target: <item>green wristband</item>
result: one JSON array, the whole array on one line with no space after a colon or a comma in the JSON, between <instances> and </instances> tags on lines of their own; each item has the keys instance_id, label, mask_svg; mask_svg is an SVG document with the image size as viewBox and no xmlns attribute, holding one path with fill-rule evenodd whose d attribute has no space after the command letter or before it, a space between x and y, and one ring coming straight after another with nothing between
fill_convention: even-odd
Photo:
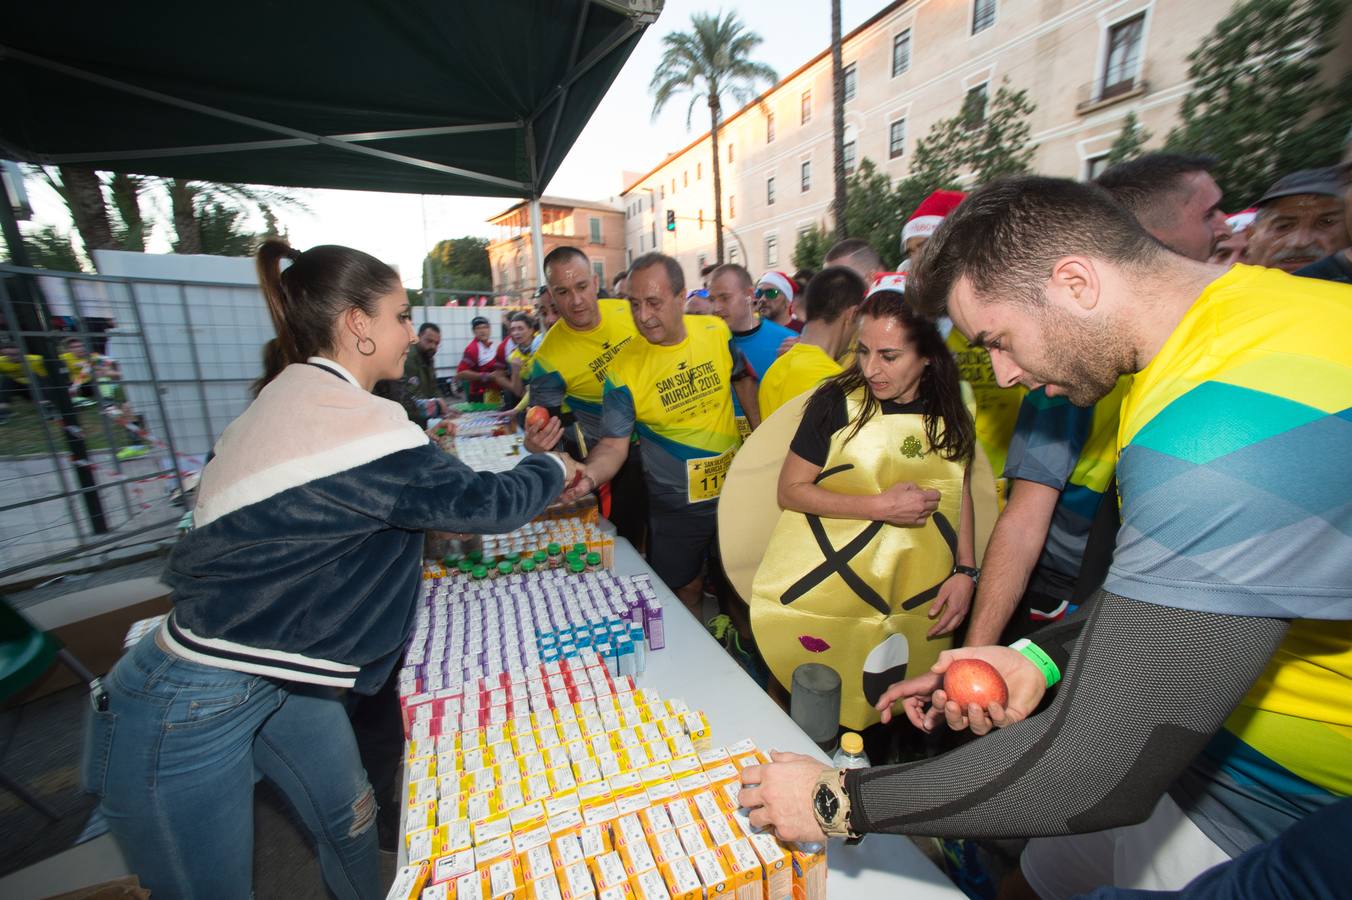
<instances>
[{"instance_id":1,"label":"green wristband","mask_svg":"<svg viewBox=\"0 0 1352 900\"><path fill-rule=\"evenodd\" d=\"M1061 678L1061 672L1055 662L1039 647L1028 639L1023 638L1010 645L1010 649L1017 651L1033 663L1043 674L1048 688L1054 686Z\"/></svg>"}]
</instances>

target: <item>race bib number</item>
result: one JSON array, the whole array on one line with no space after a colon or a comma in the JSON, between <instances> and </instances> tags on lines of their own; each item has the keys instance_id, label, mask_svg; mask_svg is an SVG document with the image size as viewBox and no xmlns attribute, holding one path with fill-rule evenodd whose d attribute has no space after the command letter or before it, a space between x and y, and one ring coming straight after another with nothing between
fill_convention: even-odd
<instances>
[{"instance_id":1,"label":"race bib number","mask_svg":"<svg viewBox=\"0 0 1352 900\"><path fill-rule=\"evenodd\" d=\"M692 504L716 499L720 494L729 468L736 451L736 447L731 447L723 453L717 456L687 461L688 501Z\"/></svg>"},{"instance_id":2,"label":"race bib number","mask_svg":"<svg viewBox=\"0 0 1352 900\"><path fill-rule=\"evenodd\" d=\"M748 418L744 415L738 415L735 419L737 430L744 443L750 435L752 430Z\"/></svg>"}]
</instances>

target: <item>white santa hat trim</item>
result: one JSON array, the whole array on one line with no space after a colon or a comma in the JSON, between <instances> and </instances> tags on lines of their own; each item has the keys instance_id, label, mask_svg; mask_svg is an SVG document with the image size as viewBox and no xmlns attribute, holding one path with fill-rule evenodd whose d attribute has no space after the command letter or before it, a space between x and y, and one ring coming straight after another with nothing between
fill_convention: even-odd
<instances>
[{"instance_id":1,"label":"white santa hat trim","mask_svg":"<svg viewBox=\"0 0 1352 900\"><path fill-rule=\"evenodd\" d=\"M771 271L762 275L758 281L757 286L764 285L779 289L790 303L795 299L794 283L785 273L777 271Z\"/></svg>"},{"instance_id":2,"label":"white santa hat trim","mask_svg":"<svg viewBox=\"0 0 1352 900\"><path fill-rule=\"evenodd\" d=\"M917 217L907 222L904 226L902 234L903 247L906 241L914 237L930 237L942 222L945 217L931 215Z\"/></svg>"}]
</instances>

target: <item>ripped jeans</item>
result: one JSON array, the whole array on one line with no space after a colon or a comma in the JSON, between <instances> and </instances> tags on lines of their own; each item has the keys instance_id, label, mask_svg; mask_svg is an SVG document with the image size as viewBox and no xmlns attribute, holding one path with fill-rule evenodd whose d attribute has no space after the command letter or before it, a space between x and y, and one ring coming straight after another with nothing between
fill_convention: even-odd
<instances>
[{"instance_id":1,"label":"ripped jeans","mask_svg":"<svg viewBox=\"0 0 1352 900\"><path fill-rule=\"evenodd\" d=\"M344 705L337 690L230 671L184 660L164 651L150 634L125 655L104 680L106 703L93 698L88 712L82 777L85 789L100 796L100 808L131 869L154 895L192 900L249 898L252 890L255 772L270 780L290 802L316 843L324 879L333 895L342 899L382 897L378 862L375 800L363 769Z\"/></svg>"}]
</instances>

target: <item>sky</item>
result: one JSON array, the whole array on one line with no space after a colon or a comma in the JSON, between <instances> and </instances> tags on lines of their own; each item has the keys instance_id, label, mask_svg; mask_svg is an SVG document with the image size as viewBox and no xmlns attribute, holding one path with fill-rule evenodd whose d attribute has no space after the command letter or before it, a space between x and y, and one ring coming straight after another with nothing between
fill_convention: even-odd
<instances>
[{"instance_id":1,"label":"sky","mask_svg":"<svg viewBox=\"0 0 1352 900\"><path fill-rule=\"evenodd\" d=\"M677 96L655 121L650 120L651 98L647 88L662 51L662 35L688 28L692 12L717 12L721 7L706 0L668 0L657 22L648 29L547 188L546 194L579 199L600 200L620 194L623 172L645 172L708 129L707 109L698 104L689 130L684 121L689 100ZM357 247L398 266L406 286L420 288L422 259L440 239L469 235L493 237L486 220L514 202L501 198L427 196L353 191L295 190L308 210L279 212L279 220L296 247L333 243ZM753 56L773 67L782 78L830 45L830 0L742 0L735 9L745 26L765 39ZM69 218L56 196L30 182L35 225L52 224L68 230ZM889 0L842 0L842 27L845 34L888 4ZM169 252L169 234L161 226L151 235L148 252Z\"/></svg>"}]
</instances>

